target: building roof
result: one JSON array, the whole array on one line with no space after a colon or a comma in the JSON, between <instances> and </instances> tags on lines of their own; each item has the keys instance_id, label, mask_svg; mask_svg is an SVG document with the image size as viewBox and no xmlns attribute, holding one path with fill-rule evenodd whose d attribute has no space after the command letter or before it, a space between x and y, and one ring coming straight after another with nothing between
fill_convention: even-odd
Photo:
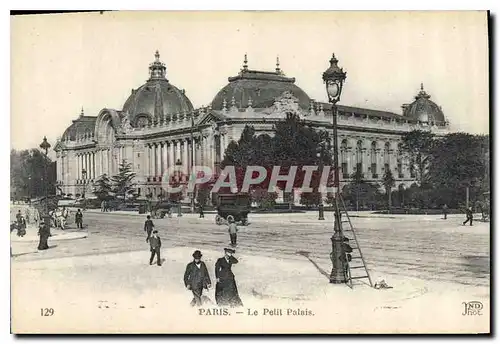
<instances>
[{"instance_id":1,"label":"building roof","mask_svg":"<svg viewBox=\"0 0 500 344\"><path fill-rule=\"evenodd\" d=\"M192 103L185 94L184 90L179 89L170 83L166 76L166 67L160 60L158 50L155 55L156 60L149 65L150 77L147 82L136 90L133 89L131 94L125 103L122 112L127 115L133 127L138 127L138 118L144 117L150 122L168 116L185 112L189 112L194 109Z\"/></svg>"},{"instance_id":2,"label":"building roof","mask_svg":"<svg viewBox=\"0 0 500 344\"><path fill-rule=\"evenodd\" d=\"M220 110L224 108L226 103L229 106L234 105L239 108L245 108L250 105L255 108L264 108L273 103L275 99L287 91L294 95L298 100L299 106L305 110L309 108L311 99L302 89L295 84L295 78L286 77L279 67L279 59L277 65L275 72L252 70L248 69L246 54L243 68L237 76L227 78L229 83L219 91L212 101L212 108L216 110Z\"/></svg>"},{"instance_id":3,"label":"building roof","mask_svg":"<svg viewBox=\"0 0 500 344\"><path fill-rule=\"evenodd\" d=\"M430 100L431 96L424 91L423 84L421 84L421 89L419 93L415 96L415 100L410 104L403 104L403 116L409 119L429 123L444 123L446 120L441 108L437 104Z\"/></svg>"},{"instance_id":4,"label":"building roof","mask_svg":"<svg viewBox=\"0 0 500 344\"><path fill-rule=\"evenodd\" d=\"M82 109L79 119L73 120L73 122L65 131L62 136L63 141L69 140L70 141L76 141L77 136L81 136L86 135L90 136L94 135L95 125L97 118L96 116L85 116Z\"/></svg>"}]
</instances>

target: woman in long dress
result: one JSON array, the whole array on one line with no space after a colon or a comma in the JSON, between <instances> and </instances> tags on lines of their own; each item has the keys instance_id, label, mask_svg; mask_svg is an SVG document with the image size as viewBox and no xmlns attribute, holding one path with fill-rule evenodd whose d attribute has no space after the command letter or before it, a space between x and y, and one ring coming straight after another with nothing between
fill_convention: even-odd
<instances>
[{"instance_id":1,"label":"woman in long dress","mask_svg":"<svg viewBox=\"0 0 500 344\"><path fill-rule=\"evenodd\" d=\"M215 265L215 274L217 281L215 292L215 297L217 305L221 306L240 307L244 306L240 298L236 284L234 275L231 268L233 264L237 264L238 260L233 255L235 250L226 248L224 257L218 259Z\"/></svg>"}]
</instances>

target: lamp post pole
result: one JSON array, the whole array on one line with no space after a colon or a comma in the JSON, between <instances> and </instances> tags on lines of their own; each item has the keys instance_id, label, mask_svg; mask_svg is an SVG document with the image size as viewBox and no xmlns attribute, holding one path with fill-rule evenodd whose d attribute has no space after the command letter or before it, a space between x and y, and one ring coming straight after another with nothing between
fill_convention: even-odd
<instances>
[{"instance_id":1,"label":"lamp post pole","mask_svg":"<svg viewBox=\"0 0 500 344\"><path fill-rule=\"evenodd\" d=\"M319 193L319 199L318 212L319 212L318 216L318 220L325 220L324 215L324 208L320 185L321 183L321 179L323 171L323 159L322 161L323 155L323 147L321 147L321 151L317 154L317 157L319 157L319 165L320 181L317 192Z\"/></svg>"},{"instance_id":2,"label":"lamp post pole","mask_svg":"<svg viewBox=\"0 0 500 344\"><path fill-rule=\"evenodd\" d=\"M344 81L346 77L346 73L342 69L338 67L338 61L334 54L330 60L330 66L323 74L323 79L325 83L329 101L332 105L333 129L333 155L335 195L333 206L334 210L334 233L331 238L332 244L332 250L330 257L333 265L330 277L330 283L338 284L347 282L346 270L347 264L343 247L343 242L344 238L342 230L341 214L339 209L340 187L339 162L338 149L337 104L340 98Z\"/></svg>"},{"instance_id":3,"label":"lamp post pole","mask_svg":"<svg viewBox=\"0 0 500 344\"><path fill-rule=\"evenodd\" d=\"M40 217L43 218L43 226L39 228L40 240L38 249L43 250L48 248L47 240L50 235L50 226L51 220L49 215L48 204L48 175L47 171L48 157L48 149L52 146L48 142L45 135L41 144L40 143L40 148L45 151L44 170L44 185L45 197L44 214Z\"/></svg>"}]
</instances>

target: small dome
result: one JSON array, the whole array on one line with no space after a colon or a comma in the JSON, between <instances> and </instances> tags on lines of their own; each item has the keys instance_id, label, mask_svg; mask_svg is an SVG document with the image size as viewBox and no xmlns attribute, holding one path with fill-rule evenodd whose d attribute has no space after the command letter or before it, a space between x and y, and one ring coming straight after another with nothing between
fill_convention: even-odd
<instances>
[{"instance_id":1,"label":"small dome","mask_svg":"<svg viewBox=\"0 0 500 344\"><path fill-rule=\"evenodd\" d=\"M62 136L62 141L76 141L77 137L88 136L86 137L91 137L94 135L95 125L97 117L89 116L84 116L83 109L82 109L81 113L78 119L74 120L72 124L66 129Z\"/></svg>"},{"instance_id":2,"label":"small dome","mask_svg":"<svg viewBox=\"0 0 500 344\"><path fill-rule=\"evenodd\" d=\"M212 102L212 108L216 110L222 110L225 101L229 107L234 101L234 105L239 108L245 108L250 105L254 108L266 108L273 105L275 99L280 96L285 92L289 92L298 99L298 105L305 110L309 109L311 100L309 96L299 87L295 83L295 78L290 78L285 76L279 66L279 59L277 62L276 72L257 71L248 69L246 54L243 68L238 76L228 78L229 83L218 92Z\"/></svg>"},{"instance_id":3,"label":"small dome","mask_svg":"<svg viewBox=\"0 0 500 344\"><path fill-rule=\"evenodd\" d=\"M132 90L132 93L124 104L122 112L128 117L132 126L137 127L141 127L147 124L160 119L164 116L168 116L185 112L189 112L193 110L193 106L191 102L185 94L184 90L180 90L169 82L166 77L166 68L164 64L159 61L159 54L157 50L155 57L155 61L150 64L150 79L136 90Z\"/></svg>"},{"instance_id":4,"label":"small dome","mask_svg":"<svg viewBox=\"0 0 500 344\"><path fill-rule=\"evenodd\" d=\"M423 84L421 84L421 89L417 96L415 96L415 101L410 104L403 105L403 116L408 117L409 119L432 124L444 124L446 121L445 117L441 109L437 104L430 100L431 96L424 91Z\"/></svg>"}]
</instances>

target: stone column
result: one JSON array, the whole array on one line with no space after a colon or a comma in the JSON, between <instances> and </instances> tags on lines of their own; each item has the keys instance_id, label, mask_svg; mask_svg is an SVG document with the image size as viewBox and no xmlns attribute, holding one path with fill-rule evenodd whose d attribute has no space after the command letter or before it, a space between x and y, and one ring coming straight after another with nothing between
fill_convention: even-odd
<instances>
[{"instance_id":1,"label":"stone column","mask_svg":"<svg viewBox=\"0 0 500 344\"><path fill-rule=\"evenodd\" d=\"M174 141L169 141L168 146L168 167L171 168L174 164L174 157L175 159L174 152Z\"/></svg>"},{"instance_id":2,"label":"stone column","mask_svg":"<svg viewBox=\"0 0 500 344\"><path fill-rule=\"evenodd\" d=\"M154 149L152 144L148 144L148 176L151 177L153 176L154 172Z\"/></svg>"},{"instance_id":3,"label":"stone column","mask_svg":"<svg viewBox=\"0 0 500 344\"><path fill-rule=\"evenodd\" d=\"M75 176L77 180L80 179L80 154L76 154L75 161L76 159L76 171Z\"/></svg>"},{"instance_id":4,"label":"stone column","mask_svg":"<svg viewBox=\"0 0 500 344\"><path fill-rule=\"evenodd\" d=\"M160 142L160 174L162 177L166 169L165 167L166 155L166 147L164 142Z\"/></svg>"},{"instance_id":5,"label":"stone column","mask_svg":"<svg viewBox=\"0 0 500 344\"><path fill-rule=\"evenodd\" d=\"M156 170L156 175L157 177L161 177L162 173L162 158L161 145L160 143L156 143L156 163L157 167Z\"/></svg>"},{"instance_id":6,"label":"stone column","mask_svg":"<svg viewBox=\"0 0 500 344\"><path fill-rule=\"evenodd\" d=\"M223 160L225 155L226 141L226 135L224 134L220 136L220 151L221 161Z\"/></svg>"},{"instance_id":7,"label":"stone column","mask_svg":"<svg viewBox=\"0 0 500 344\"><path fill-rule=\"evenodd\" d=\"M173 164L177 163L177 160L181 159L181 142L180 140L176 140L176 146L175 163Z\"/></svg>"},{"instance_id":8,"label":"stone column","mask_svg":"<svg viewBox=\"0 0 500 344\"><path fill-rule=\"evenodd\" d=\"M182 152L183 153L182 156L183 163L182 165L184 170L187 171L188 171L189 162L188 145L187 139L183 139L182 141L183 145Z\"/></svg>"}]
</instances>

